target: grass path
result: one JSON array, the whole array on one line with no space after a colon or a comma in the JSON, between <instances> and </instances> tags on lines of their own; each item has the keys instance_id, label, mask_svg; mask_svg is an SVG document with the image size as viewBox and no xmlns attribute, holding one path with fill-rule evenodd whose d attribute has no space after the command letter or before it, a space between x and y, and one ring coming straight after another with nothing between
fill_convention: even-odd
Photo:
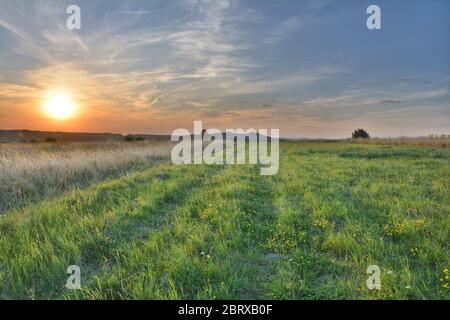
<instances>
[{"instance_id":1,"label":"grass path","mask_svg":"<svg viewBox=\"0 0 450 320\"><path fill-rule=\"evenodd\" d=\"M449 266L450 201L449 196L450 158L448 151L366 145L333 144L283 143L281 151L281 173L272 177L261 177L256 166L173 166L165 163L118 179L105 181L54 200L45 201L7 214L0 219L0 298L93 299L248 299L389 298L450 298L445 271ZM69 292L65 287L67 266L75 264L81 266L83 290ZM365 287L366 269L371 264L379 265L382 271L382 291L372 292Z\"/></svg>"}]
</instances>

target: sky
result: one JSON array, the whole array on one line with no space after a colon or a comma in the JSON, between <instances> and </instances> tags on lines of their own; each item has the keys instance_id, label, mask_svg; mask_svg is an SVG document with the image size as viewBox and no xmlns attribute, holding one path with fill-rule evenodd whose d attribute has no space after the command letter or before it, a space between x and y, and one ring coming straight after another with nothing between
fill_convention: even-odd
<instances>
[{"instance_id":1,"label":"sky","mask_svg":"<svg viewBox=\"0 0 450 320\"><path fill-rule=\"evenodd\" d=\"M24 129L61 131L169 134L178 127L193 130L193 121L202 119L204 127L224 129L231 128L279 129L282 137L347 138L355 128L364 128L373 136L420 136L432 134L450 134L450 1L383 0L233 0L61 1L39 1L1 0L0 5L0 129ZM64 120L51 118L43 108L51 92L65 92L77 107L74 116ZM73 3L81 8L81 30L68 30L66 8ZM381 8L381 30L368 30L366 8L373 3Z\"/></svg>"}]
</instances>

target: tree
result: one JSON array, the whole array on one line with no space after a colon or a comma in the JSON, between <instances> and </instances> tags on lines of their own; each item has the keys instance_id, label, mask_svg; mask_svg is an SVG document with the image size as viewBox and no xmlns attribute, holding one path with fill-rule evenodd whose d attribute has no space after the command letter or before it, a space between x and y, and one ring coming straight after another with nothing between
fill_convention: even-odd
<instances>
[{"instance_id":1,"label":"tree","mask_svg":"<svg viewBox=\"0 0 450 320\"><path fill-rule=\"evenodd\" d=\"M368 133L363 129L356 129L352 134L352 138L355 139L361 138L364 139L369 139L370 137Z\"/></svg>"}]
</instances>

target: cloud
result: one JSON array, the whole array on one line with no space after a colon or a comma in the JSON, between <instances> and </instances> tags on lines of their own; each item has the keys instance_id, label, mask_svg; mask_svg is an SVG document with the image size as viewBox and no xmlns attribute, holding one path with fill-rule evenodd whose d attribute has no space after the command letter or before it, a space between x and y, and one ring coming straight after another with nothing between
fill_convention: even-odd
<instances>
[{"instance_id":1,"label":"cloud","mask_svg":"<svg viewBox=\"0 0 450 320\"><path fill-rule=\"evenodd\" d=\"M332 1L334 0L301 0L305 3L310 7L314 9L319 9L328 5L334 2Z\"/></svg>"},{"instance_id":2,"label":"cloud","mask_svg":"<svg viewBox=\"0 0 450 320\"><path fill-rule=\"evenodd\" d=\"M383 99L385 100L380 100L379 103L382 104L399 104L404 102L399 100Z\"/></svg>"},{"instance_id":3,"label":"cloud","mask_svg":"<svg viewBox=\"0 0 450 320\"><path fill-rule=\"evenodd\" d=\"M148 15L154 13L154 11L152 10L121 10L123 11L118 11L118 14L133 15Z\"/></svg>"},{"instance_id":4,"label":"cloud","mask_svg":"<svg viewBox=\"0 0 450 320\"><path fill-rule=\"evenodd\" d=\"M442 103L448 95L448 89L424 90L419 91L415 87L409 91L394 93L372 88L359 89L345 90L339 94L331 96L321 97L317 97L299 102L292 102L290 107L286 108L287 113L295 111L308 116L313 116L326 121L330 121L358 119L365 116L371 116L376 115L381 117L390 114L389 117L397 117L397 120L401 120L403 116L407 114L411 117L419 118L416 111L423 108L427 109L430 116L438 117L442 115L441 110ZM391 96L394 98L380 99L380 96ZM431 98L437 99L434 101L429 99ZM426 105L423 104L426 100Z\"/></svg>"},{"instance_id":5,"label":"cloud","mask_svg":"<svg viewBox=\"0 0 450 320\"><path fill-rule=\"evenodd\" d=\"M6 83L1 83L0 81L0 100L9 99L25 99L23 98L30 99L36 97L37 93L37 89L29 86Z\"/></svg>"},{"instance_id":6,"label":"cloud","mask_svg":"<svg viewBox=\"0 0 450 320\"><path fill-rule=\"evenodd\" d=\"M0 18L0 23L16 36L7 43L9 47L22 55L39 61L39 67L22 70L20 78L23 84L44 91L52 87L71 86L82 95L82 100L93 105L132 112L143 112L150 109L179 111L187 106L200 110L227 108L228 99L245 95L262 94L288 87L308 85L326 78L330 72L320 69L289 73L268 78L250 74L255 70L262 69L263 65L245 54L255 47L248 35L243 35L239 26L252 11L242 10L230 1L191 0L172 4L184 15L163 20L157 25L142 24L142 16L151 15L156 20L157 16L152 8L135 7L129 4L123 4L109 10L107 15L95 20L96 29L89 32L75 32L65 29L63 4L53 7L50 2L38 1L31 5L36 14L35 19L29 19L26 14L30 8L24 9L24 1L15 6L8 4ZM280 41L298 29L302 23L300 17L293 16L285 19L269 36L269 42ZM90 28L89 12L83 15L86 20L82 28ZM95 4L90 8L86 3L82 3L82 12L95 9ZM18 28L11 18L21 22ZM125 20L121 16L125 14L132 16Z\"/></svg>"},{"instance_id":7,"label":"cloud","mask_svg":"<svg viewBox=\"0 0 450 320\"><path fill-rule=\"evenodd\" d=\"M267 38L263 43L267 45L271 45L281 41L284 39L288 38L291 34L298 30L302 24L301 18L297 16L292 16L294 17L290 17L282 22L278 27L273 30L269 32L269 34Z\"/></svg>"}]
</instances>

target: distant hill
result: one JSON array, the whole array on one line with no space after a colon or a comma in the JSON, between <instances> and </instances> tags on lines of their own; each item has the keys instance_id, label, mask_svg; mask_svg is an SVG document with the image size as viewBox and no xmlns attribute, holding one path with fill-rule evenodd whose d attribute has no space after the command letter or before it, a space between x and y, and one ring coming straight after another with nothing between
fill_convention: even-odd
<instances>
[{"instance_id":1,"label":"distant hill","mask_svg":"<svg viewBox=\"0 0 450 320\"><path fill-rule=\"evenodd\" d=\"M62 132L32 131L33 130L0 130L0 142L43 142L47 140L53 140L64 142L73 142L96 141L126 141L126 136L121 134L107 133L84 133ZM128 136L136 137L140 137L146 140L170 140L170 136L166 135L133 134Z\"/></svg>"},{"instance_id":2,"label":"distant hill","mask_svg":"<svg viewBox=\"0 0 450 320\"><path fill-rule=\"evenodd\" d=\"M237 133L233 135L230 136L236 140L239 138L245 138L245 141L248 142L249 140L249 136L245 134L241 134ZM262 135L258 132L256 132L256 140L258 141L263 137L265 137L267 141L269 141L270 142L272 138L270 136L266 136ZM222 132L222 136L223 140L227 140L227 137L226 132ZM190 135L192 139L196 137L200 137L200 135L190 134L192 135ZM210 137L209 139L206 135L205 137L205 141L209 141ZM285 139L283 138L279 138L280 141L285 141Z\"/></svg>"},{"instance_id":3,"label":"distant hill","mask_svg":"<svg viewBox=\"0 0 450 320\"><path fill-rule=\"evenodd\" d=\"M47 141L70 142L102 141L138 141L142 140L157 141L169 141L172 137L169 135L135 134L126 135L111 133L87 133L65 132L37 131L29 130L0 130L0 142L43 142ZM257 140L260 140L260 134L257 132ZM224 140L226 139L225 133L222 133ZM267 137L267 141L271 141L271 137ZM242 136L241 134L237 134L237 136ZM194 138L194 135L190 136Z\"/></svg>"},{"instance_id":4,"label":"distant hill","mask_svg":"<svg viewBox=\"0 0 450 320\"><path fill-rule=\"evenodd\" d=\"M168 135L161 135L143 134L130 134L128 135L123 137L125 138L127 137L142 138L145 140L152 140L163 141L170 140L172 136Z\"/></svg>"}]
</instances>

